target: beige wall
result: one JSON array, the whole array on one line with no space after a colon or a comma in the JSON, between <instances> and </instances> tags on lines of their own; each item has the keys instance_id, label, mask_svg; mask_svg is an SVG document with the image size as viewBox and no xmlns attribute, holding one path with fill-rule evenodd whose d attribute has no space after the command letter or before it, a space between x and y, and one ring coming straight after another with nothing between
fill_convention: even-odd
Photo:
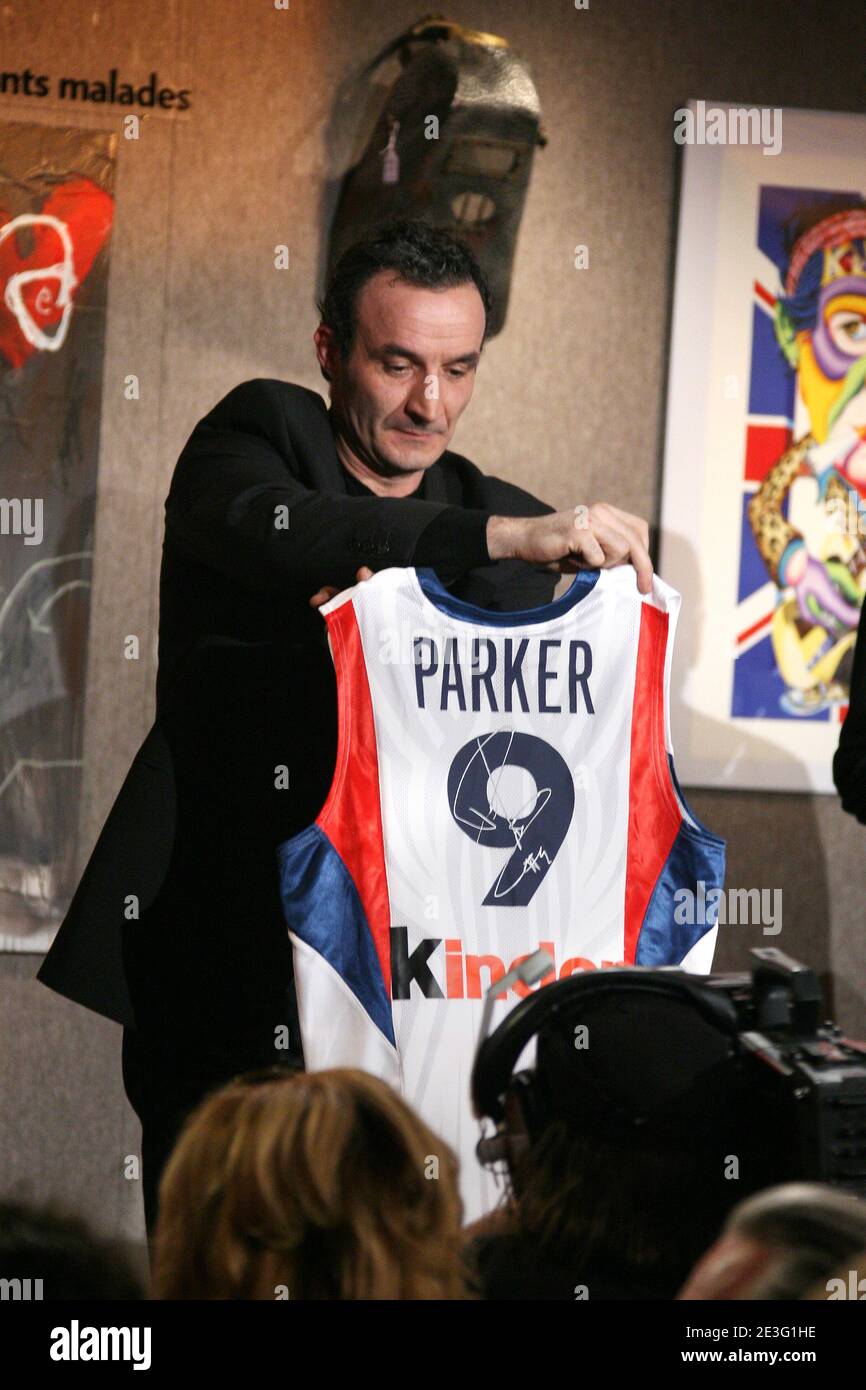
<instances>
[{"instance_id":1,"label":"beige wall","mask_svg":"<svg viewBox=\"0 0 866 1390\"><path fill-rule=\"evenodd\" d=\"M377 104L353 78L363 62L426 7L384 0L371 7L342 0L293 0L287 13L262 0L193 4L188 0L36 0L4 6L0 21L0 67L96 78L113 67L138 84L156 68L161 84L192 89L190 112L147 117L139 142L120 141L111 265L88 704L82 855L86 857L152 714L162 507L175 457L196 420L231 386L254 375L277 376L322 389L310 342L326 232L341 174L364 143ZM848 10L844 43L816 5L734 0L722 5L666 0L595 0L582 12L564 0L455 2L448 16L505 35L530 62L541 97L548 148L538 153L521 232L508 323L486 351L473 402L460 425L454 446L485 469L522 483L554 505L606 499L652 519L656 516L672 266L676 164L671 113L690 97L852 110L862 101L862 39ZM138 1240L142 1230L139 1187L121 1177L122 1156L136 1150L136 1125L119 1082L119 1028L57 998L32 981L36 957L0 957L0 1093L2 1189L71 1203L115 1237ZM691 798L701 818L729 839L729 884L782 887L785 929L772 943L832 974L835 1015L850 1029L866 1036L866 955L860 921L866 888L865 833L830 797L696 792ZM0 117L120 128L120 114L33 98L0 97ZM719 968L744 965L750 929L730 927L716 956ZM121 659L121 638L132 631L142 635L142 661ZM141 401L125 401L122 380L131 372L141 379ZM571 270L572 247L590 246L591 270ZM273 247L290 246L291 270L273 270Z\"/></svg>"}]
</instances>

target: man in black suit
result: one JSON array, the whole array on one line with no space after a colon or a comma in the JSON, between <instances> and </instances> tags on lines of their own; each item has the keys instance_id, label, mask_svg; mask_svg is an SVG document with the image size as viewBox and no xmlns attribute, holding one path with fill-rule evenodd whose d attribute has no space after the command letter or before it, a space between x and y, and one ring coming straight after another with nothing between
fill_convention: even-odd
<instances>
[{"instance_id":1,"label":"man in black suit","mask_svg":"<svg viewBox=\"0 0 866 1390\"><path fill-rule=\"evenodd\" d=\"M832 763L834 783L840 795L842 808L862 824L866 824L866 603L861 608L851 670L848 711L841 728L838 746Z\"/></svg>"},{"instance_id":2,"label":"man in black suit","mask_svg":"<svg viewBox=\"0 0 866 1390\"><path fill-rule=\"evenodd\" d=\"M320 368L330 387L331 409L310 389L275 380L253 380L236 387L198 423L179 458L167 498L161 578L156 720L124 783L39 978L52 988L124 1025L123 1064L126 1091L141 1120L145 1216L151 1234L156 1216L158 1179L184 1117L208 1090L245 1069L282 1062L302 1066L290 949L278 894L275 847L313 821L327 796L336 754L335 684L324 623L316 610L329 596L385 567L430 565L458 597L494 611L517 611L550 602L560 572L632 562L643 593L652 579L646 523L605 503L559 513L517 486L486 474L447 446L471 396L490 309L489 289L474 258L462 242L420 221L397 220L375 231L343 255L325 295L315 341Z\"/></svg>"}]
</instances>

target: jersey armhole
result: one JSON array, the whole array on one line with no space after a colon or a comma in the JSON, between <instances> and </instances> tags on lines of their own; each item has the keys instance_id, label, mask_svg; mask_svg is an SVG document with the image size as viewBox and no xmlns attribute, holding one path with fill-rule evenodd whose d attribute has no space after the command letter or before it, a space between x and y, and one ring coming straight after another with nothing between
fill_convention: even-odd
<instances>
[{"instance_id":1,"label":"jersey armhole","mask_svg":"<svg viewBox=\"0 0 866 1390\"><path fill-rule=\"evenodd\" d=\"M665 766L664 775L686 824L707 840L724 846L726 842L699 820L685 798L675 767L671 727L671 701L670 696L673 654L681 602L680 595L668 589L666 601L667 616L665 653L662 673L663 695L663 711Z\"/></svg>"},{"instance_id":2,"label":"jersey armhole","mask_svg":"<svg viewBox=\"0 0 866 1390\"><path fill-rule=\"evenodd\" d=\"M313 823L324 830L342 790L349 761L352 702L349 662L344 631L345 624L354 620L352 603L338 605L326 614L328 647L333 661L336 684L337 706L337 748L333 776L324 802Z\"/></svg>"}]
</instances>

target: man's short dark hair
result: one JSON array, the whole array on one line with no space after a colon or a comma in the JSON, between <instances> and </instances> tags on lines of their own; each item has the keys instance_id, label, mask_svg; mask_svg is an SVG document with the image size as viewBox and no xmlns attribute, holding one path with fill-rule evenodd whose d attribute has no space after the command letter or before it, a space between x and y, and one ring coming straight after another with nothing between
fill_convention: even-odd
<instances>
[{"instance_id":1,"label":"man's short dark hair","mask_svg":"<svg viewBox=\"0 0 866 1390\"><path fill-rule=\"evenodd\" d=\"M403 282L425 288L438 289L449 288L471 282L476 285L485 308L485 328L481 346L485 342L492 305L492 295L486 278L470 248L447 229L433 226L422 219L395 217L375 226L342 254L332 274L324 297L315 301L323 322L333 330L342 359L347 361L353 346L356 328L355 312L359 290L378 272L391 268Z\"/></svg>"}]
</instances>

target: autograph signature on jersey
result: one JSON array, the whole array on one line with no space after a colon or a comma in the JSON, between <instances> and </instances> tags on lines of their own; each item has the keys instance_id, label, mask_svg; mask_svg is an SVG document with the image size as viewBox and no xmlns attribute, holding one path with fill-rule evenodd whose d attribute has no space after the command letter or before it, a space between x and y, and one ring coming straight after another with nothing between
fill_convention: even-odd
<instances>
[{"instance_id":1,"label":"autograph signature on jersey","mask_svg":"<svg viewBox=\"0 0 866 1390\"><path fill-rule=\"evenodd\" d=\"M456 825L479 845L513 851L483 900L485 906L527 906L556 858L572 819L575 798L573 778L564 758L552 745L536 735L506 729L475 736L458 751L448 771L448 803ZM532 779L536 788L515 811L506 809L500 786L505 769L520 771Z\"/></svg>"}]
</instances>

